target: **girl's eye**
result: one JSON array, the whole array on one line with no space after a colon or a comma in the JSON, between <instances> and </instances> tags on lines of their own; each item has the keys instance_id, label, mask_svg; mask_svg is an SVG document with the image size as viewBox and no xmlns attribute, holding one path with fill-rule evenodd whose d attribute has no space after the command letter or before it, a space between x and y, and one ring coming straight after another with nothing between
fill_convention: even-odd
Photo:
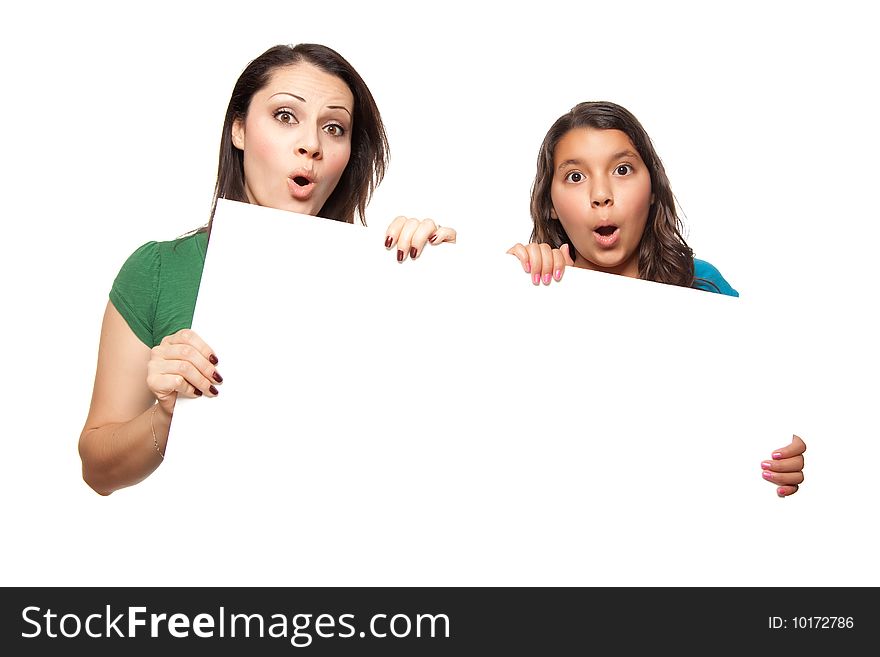
<instances>
[{"instance_id":1,"label":"girl's eye","mask_svg":"<svg viewBox=\"0 0 880 657\"><path fill-rule=\"evenodd\" d=\"M565 179L567 182L578 183L583 181L584 177L582 173L575 171L568 173Z\"/></svg>"},{"instance_id":2,"label":"girl's eye","mask_svg":"<svg viewBox=\"0 0 880 657\"><path fill-rule=\"evenodd\" d=\"M286 124L291 124L296 123L296 118L291 110L282 108L274 112L273 116L280 122Z\"/></svg>"},{"instance_id":3,"label":"girl's eye","mask_svg":"<svg viewBox=\"0 0 880 657\"><path fill-rule=\"evenodd\" d=\"M332 136L342 136L345 134L345 130L342 125L336 124L331 124L324 127L325 131Z\"/></svg>"},{"instance_id":4,"label":"girl's eye","mask_svg":"<svg viewBox=\"0 0 880 657\"><path fill-rule=\"evenodd\" d=\"M617 175L625 176L631 174L633 171L633 167L628 164L622 164L617 167L615 171Z\"/></svg>"}]
</instances>

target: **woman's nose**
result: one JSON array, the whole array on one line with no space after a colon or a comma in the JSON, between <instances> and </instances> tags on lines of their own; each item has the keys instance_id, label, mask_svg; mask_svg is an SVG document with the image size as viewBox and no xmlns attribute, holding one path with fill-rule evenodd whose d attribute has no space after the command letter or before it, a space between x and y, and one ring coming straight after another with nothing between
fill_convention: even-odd
<instances>
[{"instance_id":1,"label":"woman's nose","mask_svg":"<svg viewBox=\"0 0 880 657\"><path fill-rule=\"evenodd\" d=\"M296 149L297 155L304 155L313 159L320 159L321 155L320 142L315 131L303 130L302 134L300 135Z\"/></svg>"}]
</instances>

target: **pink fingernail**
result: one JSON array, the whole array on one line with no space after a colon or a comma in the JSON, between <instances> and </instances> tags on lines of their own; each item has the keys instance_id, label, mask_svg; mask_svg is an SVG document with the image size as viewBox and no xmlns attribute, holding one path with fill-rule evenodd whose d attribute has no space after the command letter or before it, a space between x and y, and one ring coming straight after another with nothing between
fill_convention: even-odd
<instances>
[{"instance_id":1,"label":"pink fingernail","mask_svg":"<svg viewBox=\"0 0 880 657\"><path fill-rule=\"evenodd\" d=\"M773 464L769 461L762 461L761 466L763 470L770 470Z\"/></svg>"},{"instance_id":2,"label":"pink fingernail","mask_svg":"<svg viewBox=\"0 0 880 657\"><path fill-rule=\"evenodd\" d=\"M543 282L545 285L549 285L551 281L551 275L548 273L543 276Z\"/></svg>"},{"instance_id":3,"label":"pink fingernail","mask_svg":"<svg viewBox=\"0 0 880 657\"><path fill-rule=\"evenodd\" d=\"M772 472L764 471L762 474L763 478L764 478L769 481L770 480L772 480L773 476Z\"/></svg>"},{"instance_id":4,"label":"pink fingernail","mask_svg":"<svg viewBox=\"0 0 880 657\"><path fill-rule=\"evenodd\" d=\"M774 460L778 460L783 458L783 456L781 452L775 452L771 455Z\"/></svg>"},{"instance_id":5,"label":"pink fingernail","mask_svg":"<svg viewBox=\"0 0 880 657\"><path fill-rule=\"evenodd\" d=\"M783 499L787 496L783 493L785 492L783 488L782 487L778 487L780 488L777 488L777 495Z\"/></svg>"},{"instance_id":6,"label":"pink fingernail","mask_svg":"<svg viewBox=\"0 0 880 657\"><path fill-rule=\"evenodd\" d=\"M562 271L558 268L554 273L554 277L557 282L560 281L562 275Z\"/></svg>"},{"instance_id":7,"label":"pink fingernail","mask_svg":"<svg viewBox=\"0 0 880 657\"><path fill-rule=\"evenodd\" d=\"M524 266L525 271L526 273L530 273L531 268L530 266L530 262L526 262Z\"/></svg>"},{"instance_id":8,"label":"pink fingernail","mask_svg":"<svg viewBox=\"0 0 880 657\"><path fill-rule=\"evenodd\" d=\"M533 282L534 285L538 285L540 282L540 274L536 273L532 276Z\"/></svg>"}]
</instances>

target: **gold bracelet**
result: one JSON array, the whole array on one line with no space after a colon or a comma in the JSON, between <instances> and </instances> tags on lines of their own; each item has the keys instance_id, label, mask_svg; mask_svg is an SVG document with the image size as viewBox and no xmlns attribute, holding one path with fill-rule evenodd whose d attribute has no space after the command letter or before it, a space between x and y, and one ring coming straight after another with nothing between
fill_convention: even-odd
<instances>
[{"instance_id":1,"label":"gold bracelet","mask_svg":"<svg viewBox=\"0 0 880 657\"><path fill-rule=\"evenodd\" d=\"M153 418L158 407L158 403L153 406L151 411L150 418L150 426L155 449L162 459L164 460L164 454L160 451L154 427Z\"/></svg>"}]
</instances>

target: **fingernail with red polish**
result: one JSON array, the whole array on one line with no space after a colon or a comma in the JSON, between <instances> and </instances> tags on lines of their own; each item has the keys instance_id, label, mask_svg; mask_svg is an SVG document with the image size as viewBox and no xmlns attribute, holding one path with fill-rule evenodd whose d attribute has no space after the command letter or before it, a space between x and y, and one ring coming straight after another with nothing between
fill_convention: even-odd
<instances>
[{"instance_id":1,"label":"fingernail with red polish","mask_svg":"<svg viewBox=\"0 0 880 657\"><path fill-rule=\"evenodd\" d=\"M429 242L430 242L433 244L437 237L436 233L429 238Z\"/></svg>"},{"instance_id":2,"label":"fingernail with red polish","mask_svg":"<svg viewBox=\"0 0 880 657\"><path fill-rule=\"evenodd\" d=\"M773 464L769 461L761 461L761 466L763 470L767 470L771 469L772 465Z\"/></svg>"},{"instance_id":3,"label":"fingernail with red polish","mask_svg":"<svg viewBox=\"0 0 880 657\"><path fill-rule=\"evenodd\" d=\"M215 396L219 394L219 392L217 388L213 385L212 385L209 387L209 391Z\"/></svg>"},{"instance_id":4,"label":"fingernail with red polish","mask_svg":"<svg viewBox=\"0 0 880 657\"><path fill-rule=\"evenodd\" d=\"M194 388L194 393L198 398L198 396L202 396L203 394L201 390L196 388L195 390Z\"/></svg>"},{"instance_id":5,"label":"fingernail with red polish","mask_svg":"<svg viewBox=\"0 0 880 657\"><path fill-rule=\"evenodd\" d=\"M398 262L402 262L404 257L404 253L402 250L398 250L397 253L397 260Z\"/></svg>"},{"instance_id":6,"label":"fingernail with red polish","mask_svg":"<svg viewBox=\"0 0 880 657\"><path fill-rule=\"evenodd\" d=\"M219 361L217 357L213 354L211 354L208 359L213 365L217 365Z\"/></svg>"},{"instance_id":7,"label":"fingernail with red polish","mask_svg":"<svg viewBox=\"0 0 880 657\"><path fill-rule=\"evenodd\" d=\"M392 240L393 241L391 236L387 236L385 242L385 248L390 248L392 244Z\"/></svg>"},{"instance_id":8,"label":"fingernail with red polish","mask_svg":"<svg viewBox=\"0 0 880 657\"><path fill-rule=\"evenodd\" d=\"M775 452L771 455L774 460L778 460L783 458L783 456L781 452Z\"/></svg>"},{"instance_id":9,"label":"fingernail with red polish","mask_svg":"<svg viewBox=\"0 0 880 657\"><path fill-rule=\"evenodd\" d=\"M222 377L217 371L213 372L212 377L217 383L221 383L223 382L223 378Z\"/></svg>"},{"instance_id":10,"label":"fingernail with red polish","mask_svg":"<svg viewBox=\"0 0 880 657\"><path fill-rule=\"evenodd\" d=\"M762 474L763 478L767 480L772 480L773 475L772 473L768 471L764 471Z\"/></svg>"},{"instance_id":11,"label":"fingernail with red polish","mask_svg":"<svg viewBox=\"0 0 880 657\"><path fill-rule=\"evenodd\" d=\"M411 259L415 259L417 256L417 251L416 247L411 247L410 252L410 257Z\"/></svg>"}]
</instances>

